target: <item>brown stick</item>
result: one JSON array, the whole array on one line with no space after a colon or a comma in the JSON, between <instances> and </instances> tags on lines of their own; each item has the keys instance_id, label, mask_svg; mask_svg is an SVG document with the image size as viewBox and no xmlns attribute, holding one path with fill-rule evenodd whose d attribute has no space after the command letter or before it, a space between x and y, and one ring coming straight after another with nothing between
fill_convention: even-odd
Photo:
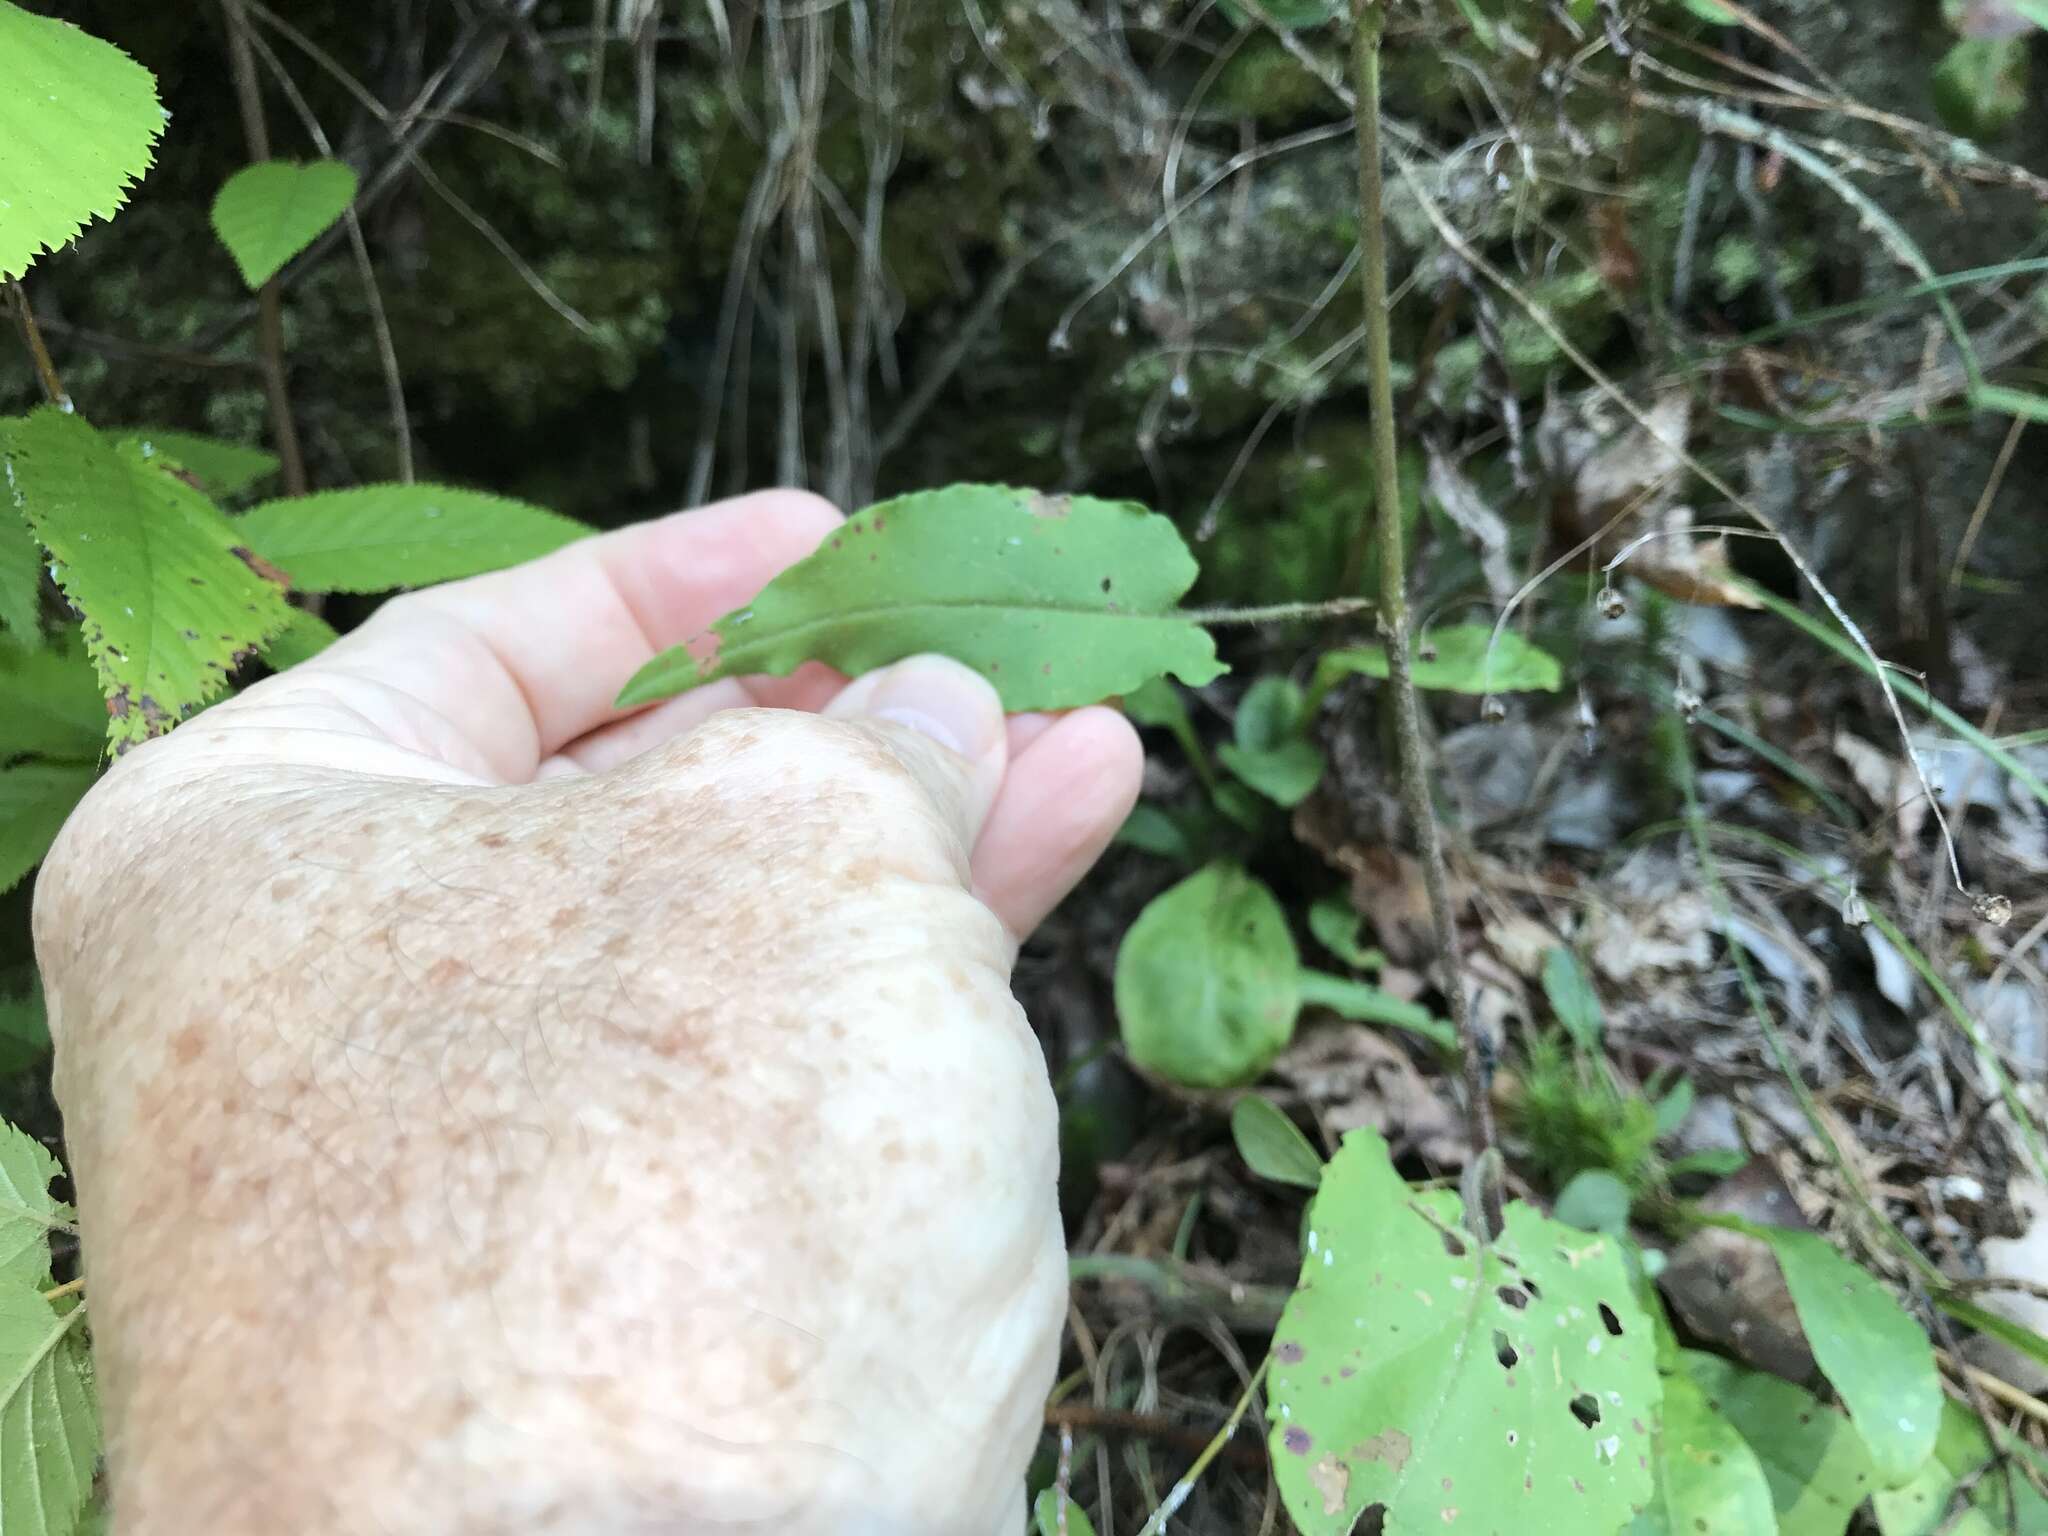
<instances>
[{"instance_id":1,"label":"brown stick","mask_svg":"<svg viewBox=\"0 0 2048 1536\"><path fill-rule=\"evenodd\" d=\"M8 283L8 292L40 382L49 402L67 410L71 409L71 402L61 383L36 321L26 293L20 282L16 280Z\"/></svg>"},{"instance_id":2,"label":"brown stick","mask_svg":"<svg viewBox=\"0 0 2048 1536\"><path fill-rule=\"evenodd\" d=\"M1129 1435L1195 1452L1203 1450L1213 1437L1209 1432L1177 1425L1155 1416L1097 1407L1087 1404L1063 1404L1046 1409L1045 1422L1052 1428L1065 1427L1084 1432ZM1250 1442L1232 1441L1219 1452L1222 1459L1247 1468L1264 1467L1268 1458L1263 1448Z\"/></svg>"},{"instance_id":3,"label":"brown stick","mask_svg":"<svg viewBox=\"0 0 2048 1536\"><path fill-rule=\"evenodd\" d=\"M307 493L308 483L287 386L279 279L274 274L259 291L259 340L264 386L285 489L292 497ZM248 21L240 0L221 0L226 22L231 70L251 162L263 162L271 158L270 144L247 31Z\"/></svg>"}]
</instances>

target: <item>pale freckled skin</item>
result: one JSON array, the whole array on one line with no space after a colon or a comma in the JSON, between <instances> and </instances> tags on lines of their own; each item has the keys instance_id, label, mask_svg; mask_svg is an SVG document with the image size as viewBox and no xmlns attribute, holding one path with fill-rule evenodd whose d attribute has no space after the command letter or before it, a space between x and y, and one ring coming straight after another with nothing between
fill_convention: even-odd
<instances>
[{"instance_id":1,"label":"pale freckled skin","mask_svg":"<svg viewBox=\"0 0 2048 1536\"><path fill-rule=\"evenodd\" d=\"M296 1531L328 1536L776 1531L779 1536L1012 1536L1065 1304L1053 1103L1036 1046L1007 987L1012 939L966 888L967 853L907 735L786 713L732 712L610 774L516 788L409 784L306 768L186 773L170 755L136 754L69 827L38 888L36 922L73 1158L120 1536Z\"/></svg>"}]
</instances>

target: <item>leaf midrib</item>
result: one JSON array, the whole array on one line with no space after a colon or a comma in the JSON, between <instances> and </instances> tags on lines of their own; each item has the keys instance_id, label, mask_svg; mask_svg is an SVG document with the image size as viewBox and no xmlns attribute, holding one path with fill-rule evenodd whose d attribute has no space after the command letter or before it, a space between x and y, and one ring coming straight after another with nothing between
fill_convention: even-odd
<instances>
[{"instance_id":1,"label":"leaf midrib","mask_svg":"<svg viewBox=\"0 0 2048 1536\"><path fill-rule=\"evenodd\" d=\"M1191 627L1198 627L1185 610L1176 608L1163 611L1113 610L1039 602L1012 602L990 599L920 599L896 604L837 610L830 614L765 630L739 640L730 639L729 619L722 620L709 631L721 637L720 666L728 652L852 623L892 618L920 610L944 611L986 609L999 613L1024 615L1039 614L1063 618L1088 617L1121 620L1183 623ZM670 653L685 648L672 646Z\"/></svg>"}]
</instances>

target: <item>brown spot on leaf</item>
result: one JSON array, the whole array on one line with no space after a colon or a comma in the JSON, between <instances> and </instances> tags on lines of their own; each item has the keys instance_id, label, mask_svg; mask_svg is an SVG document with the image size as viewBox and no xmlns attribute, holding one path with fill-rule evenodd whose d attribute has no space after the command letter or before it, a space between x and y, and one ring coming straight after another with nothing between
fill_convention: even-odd
<instances>
[{"instance_id":1,"label":"brown spot on leaf","mask_svg":"<svg viewBox=\"0 0 2048 1536\"><path fill-rule=\"evenodd\" d=\"M1313 1445L1313 1437L1304 1429L1297 1425L1290 1425L1284 1430L1282 1438L1284 1446L1289 1452L1299 1455L1306 1455Z\"/></svg>"},{"instance_id":2,"label":"brown spot on leaf","mask_svg":"<svg viewBox=\"0 0 2048 1536\"><path fill-rule=\"evenodd\" d=\"M1396 1427L1382 1431L1352 1448L1351 1454L1354 1459L1384 1463L1395 1475L1400 1473L1412 1455L1412 1439L1404 1432Z\"/></svg>"},{"instance_id":3,"label":"brown spot on leaf","mask_svg":"<svg viewBox=\"0 0 2048 1536\"><path fill-rule=\"evenodd\" d=\"M244 546L236 545L230 551L245 564L255 574L278 587L281 591L290 592L291 580L287 573Z\"/></svg>"},{"instance_id":4,"label":"brown spot on leaf","mask_svg":"<svg viewBox=\"0 0 2048 1536\"><path fill-rule=\"evenodd\" d=\"M1350 1471L1348 1465L1327 1454L1309 1470L1310 1481L1322 1496L1324 1515L1336 1515L1342 1512L1348 1490Z\"/></svg>"},{"instance_id":5,"label":"brown spot on leaf","mask_svg":"<svg viewBox=\"0 0 2048 1536\"><path fill-rule=\"evenodd\" d=\"M1304 1350L1299 1342L1291 1340L1277 1342L1273 1348L1273 1354L1276 1361L1285 1364L1299 1364L1304 1358Z\"/></svg>"}]
</instances>

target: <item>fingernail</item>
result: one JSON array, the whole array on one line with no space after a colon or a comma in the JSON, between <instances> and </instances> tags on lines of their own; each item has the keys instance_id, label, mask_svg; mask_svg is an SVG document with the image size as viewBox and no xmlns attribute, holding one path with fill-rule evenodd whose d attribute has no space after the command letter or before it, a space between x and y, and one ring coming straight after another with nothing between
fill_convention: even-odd
<instances>
[{"instance_id":1,"label":"fingernail","mask_svg":"<svg viewBox=\"0 0 2048 1536\"><path fill-rule=\"evenodd\" d=\"M911 657L850 686L847 713L888 721L916 731L971 761L980 759L1003 739L1004 719L1000 701L991 684L966 665L942 656Z\"/></svg>"}]
</instances>

